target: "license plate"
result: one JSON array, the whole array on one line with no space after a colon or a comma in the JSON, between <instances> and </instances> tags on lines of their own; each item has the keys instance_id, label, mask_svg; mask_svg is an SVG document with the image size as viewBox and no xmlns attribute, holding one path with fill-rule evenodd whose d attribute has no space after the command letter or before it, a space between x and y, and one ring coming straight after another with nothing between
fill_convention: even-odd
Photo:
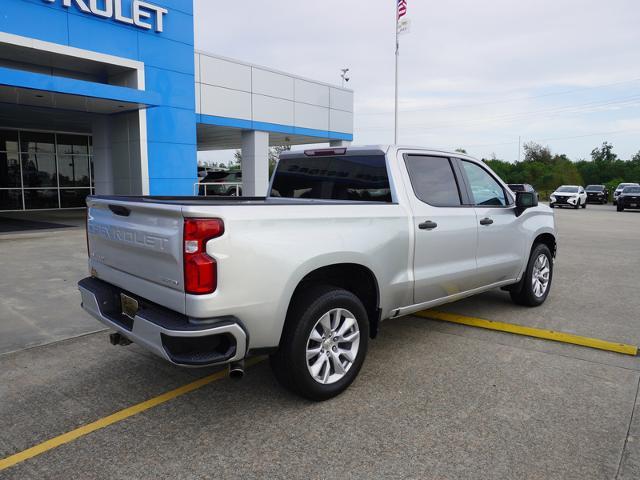
<instances>
[{"instance_id":1,"label":"license plate","mask_svg":"<svg viewBox=\"0 0 640 480\"><path fill-rule=\"evenodd\" d=\"M632 208L637 208L638 204L636 203L631 203L630 206Z\"/></svg>"},{"instance_id":2,"label":"license plate","mask_svg":"<svg viewBox=\"0 0 640 480\"><path fill-rule=\"evenodd\" d=\"M131 319L134 319L139 309L139 304L137 300L121 292L120 296L122 313Z\"/></svg>"}]
</instances>

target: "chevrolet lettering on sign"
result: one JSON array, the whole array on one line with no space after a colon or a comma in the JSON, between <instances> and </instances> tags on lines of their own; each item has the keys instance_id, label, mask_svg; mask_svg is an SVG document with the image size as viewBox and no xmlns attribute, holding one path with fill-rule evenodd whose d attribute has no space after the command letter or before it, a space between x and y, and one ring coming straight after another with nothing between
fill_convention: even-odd
<instances>
[{"instance_id":1,"label":"chevrolet lettering on sign","mask_svg":"<svg viewBox=\"0 0 640 480\"><path fill-rule=\"evenodd\" d=\"M128 17L123 11L122 0L59 0L65 8L69 8L74 4L80 11L104 18L112 18L121 23L132 25L149 30L154 28L153 22L155 18L155 31L161 33L164 28L164 16L168 13L167 9L158 6L141 0L132 0L131 9ZM48 3L56 3L58 0L43 0Z\"/></svg>"}]
</instances>

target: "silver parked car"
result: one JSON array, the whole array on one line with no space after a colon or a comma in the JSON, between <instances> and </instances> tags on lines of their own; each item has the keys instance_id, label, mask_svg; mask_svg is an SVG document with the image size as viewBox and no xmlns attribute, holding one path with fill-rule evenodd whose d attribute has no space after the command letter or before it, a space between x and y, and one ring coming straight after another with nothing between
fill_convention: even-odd
<instances>
[{"instance_id":1,"label":"silver parked car","mask_svg":"<svg viewBox=\"0 0 640 480\"><path fill-rule=\"evenodd\" d=\"M244 358L268 353L276 376L283 385L308 398L322 400L338 394L351 384L363 364L370 338L374 338L381 322L497 288L507 289L516 303L528 306L542 305L550 291L557 243L553 211L537 202L535 194L526 191L513 194L498 176L481 161L458 153L396 146L377 146L311 150L282 154L273 177L268 198L139 197L89 196L87 222L90 276L79 283L83 309L114 330L113 343L134 342L177 365L202 366L230 363L233 372L241 372Z\"/></svg>"}]
</instances>

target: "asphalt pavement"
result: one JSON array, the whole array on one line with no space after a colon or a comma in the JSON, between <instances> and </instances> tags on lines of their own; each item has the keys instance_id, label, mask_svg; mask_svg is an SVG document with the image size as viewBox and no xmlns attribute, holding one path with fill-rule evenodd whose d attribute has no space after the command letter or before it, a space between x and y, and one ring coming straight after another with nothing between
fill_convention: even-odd
<instances>
[{"instance_id":1,"label":"asphalt pavement","mask_svg":"<svg viewBox=\"0 0 640 480\"><path fill-rule=\"evenodd\" d=\"M640 428L639 411L640 359L629 356L412 317L385 322L354 385L341 396L324 403L309 403L279 388L265 361L250 368L242 381L222 379L0 471L0 478L383 478L472 479L640 479ZM215 371L176 368L135 346L111 347L105 331L50 343L36 336L28 345L41 345L0 355L0 461L4 458L208 375ZM559 251L551 294L545 306L534 309L513 306L504 292L492 292L440 308L465 315L561 331L627 343L640 344L637 289L630 280L638 277L640 212L616 212L613 206L590 206L585 210L555 210L559 229ZM83 232L76 231L56 247L69 254L64 267L56 263L55 255L42 255L51 239L32 238L33 245L2 244L1 278L15 270L23 254L36 260L12 282L1 283L2 300L30 289L44 293L22 299L29 309L20 313L31 322L47 313L50 318L39 328L63 328L66 322L101 328L79 310L75 284L53 305L55 297L40 272L61 268L69 278L57 284L61 289L75 275L84 275ZM3 312L0 340L7 336ZM6 268L5 258L16 263Z\"/></svg>"}]
</instances>

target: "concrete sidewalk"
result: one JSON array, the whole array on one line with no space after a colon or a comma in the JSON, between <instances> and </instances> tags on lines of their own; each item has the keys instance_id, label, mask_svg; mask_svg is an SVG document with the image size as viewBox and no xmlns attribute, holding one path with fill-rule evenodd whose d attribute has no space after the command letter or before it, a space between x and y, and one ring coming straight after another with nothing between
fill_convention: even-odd
<instances>
[{"instance_id":1,"label":"concrete sidewalk","mask_svg":"<svg viewBox=\"0 0 640 480\"><path fill-rule=\"evenodd\" d=\"M76 285L78 280L88 275L85 233L83 229L73 228L68 230L27 233L0 237L0 323L0 354L44 344L103 329L101 325L87 315L80 307L80 297Z\"/></svg>"}]
</instances>

